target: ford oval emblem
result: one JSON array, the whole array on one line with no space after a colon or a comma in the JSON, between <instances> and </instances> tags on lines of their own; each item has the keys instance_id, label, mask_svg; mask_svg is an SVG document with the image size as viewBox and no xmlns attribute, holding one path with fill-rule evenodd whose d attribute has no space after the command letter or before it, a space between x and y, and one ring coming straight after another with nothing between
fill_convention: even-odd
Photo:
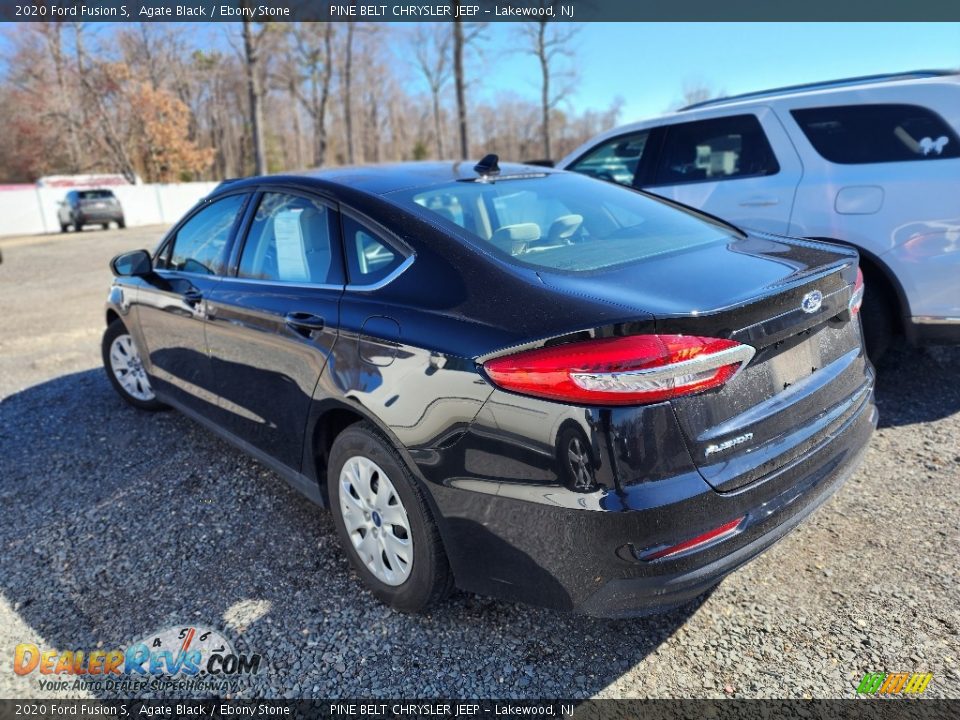
<instances>
[{"instance_id":1,"label":"ford oval emblem","mask_svg":"<svg viewBox=\"0 0 960 720\"><path fill-rule=\"evenodd\" d=\"M822 293L818 290L813 290L803 296L801 303L801 309L808 314L817 312L821 308L823 297Z\"/></svg>"}]
</instances>

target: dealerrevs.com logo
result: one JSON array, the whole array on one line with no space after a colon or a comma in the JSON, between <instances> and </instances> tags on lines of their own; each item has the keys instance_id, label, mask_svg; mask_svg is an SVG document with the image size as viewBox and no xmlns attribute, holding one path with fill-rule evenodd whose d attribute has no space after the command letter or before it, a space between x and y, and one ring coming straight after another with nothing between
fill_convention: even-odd
<instances>
[{"instance_id":1,"label":"dealerrevs.com logo","mask_svg":"<svg viewBox=\"0 0 960 720\"><path fill-rule=\"evenodd\" d=\"M866 673L862 679L856 690L856 694L877 695L919 695L925 691L933 677L933 673L914 673L904 672L886 673L880 672L878 673Z\"/></svg>"},{"instance_id":2,"label":"dealerrevs.com logo","mask_svg":"<svg viewBox=\"0 0 960 720\"><path fill-rule=\"evenodd\" d=\"M122 649L102 650L72 650L42 649L31 643L22 643L16 646L14 656L14 672L22 676L37 674L41 688L55 691L80 689L121 690L125 691L171 689L201 691L230 691L239 688L239 678L255 674L261 670L262 655L236 652L232 643L220 631L202 627L189 626L169 628L150 634Z\"/></svg>"}]
</instances>

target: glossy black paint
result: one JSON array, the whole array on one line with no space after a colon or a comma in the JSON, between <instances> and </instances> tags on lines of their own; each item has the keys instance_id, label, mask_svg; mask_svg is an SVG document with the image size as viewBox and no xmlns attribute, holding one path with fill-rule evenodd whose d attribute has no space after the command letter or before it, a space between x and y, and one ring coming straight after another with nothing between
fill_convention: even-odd
<instances>
[{"instance_id":1,"label":"glossy black paint","mask_svg":"<svg viewBox=\"0 0 960 720\"><path fill-rule=\"evenodd\" d=\"M427 491L457 583L466 590L598 615L628 615L664 609L692 597L769 545L829 496L855 466L877 420L872 398L873 373L860 347L859 325L846 310L856 272L856 254L831 245L740 233L727 245L592 276L539 272L507 262L437 216L413 214L384 196L394 190L475 177L471 164L427 163L248 179L222 185L204 202L237 192L249 200L224 252L222 277L161 270L117 279L108 299L108 317L120 316L139 341L158 395L274 468L310 498L324 503L326 453L337 432L350 422L366 419L393 443ZM517 395L492 387L479 366L485 360L511 350L561 340L645 332L700 334L735 338L759 350L751 365L719 392L640 407L579 407ZM236 278L240 247L261 191L307 193L359 218L409 248L413 262L389 282L374 287L286 285ZM741 516L748 517L735 537L698 552L649 563L636 559L644 548L680 542ZM576 489L566 455L573 438L587 449L593 485ZM707 446L752 431L754 440L719 458L705 455ZM821 312L796 314L800 299L814 285L826 296ZM532 168L503 165L504 175Z\"/></svg>"}]
</instances>

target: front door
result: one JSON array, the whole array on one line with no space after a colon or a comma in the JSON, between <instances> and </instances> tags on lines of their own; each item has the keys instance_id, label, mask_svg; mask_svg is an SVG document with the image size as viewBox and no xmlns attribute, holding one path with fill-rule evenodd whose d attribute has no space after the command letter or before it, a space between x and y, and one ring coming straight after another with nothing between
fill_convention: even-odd
<instances>
[{"instance_id":1,"label":"front door","mask_svg":"<svg viewBox=\"0 0 960 720\"><path fill-rule=\"evenodd\" d=\"M337 339L340 297L345 285L336 208L317 197L292 191L262 193L238 255L237 269L215 287L208 297L207 339L212 360L214 386L219 397L218 423L243 441L293 469L299 471L308 412L317 382Z\"/></svg>"},{"instance_id":2,"label":"front door","mask_svg":"<svg viewBox=\"0 0 960 720\"><path fill-rule=\"evenodd\" d=\"M138 324L147 359L147 370L158 393L168 399L208 416L218 403L210 388L210 369L205 337L205 323L208 296L220 281L228 245L249 195L238 194L225 197L200 207L180 226L154 259L155 273L144 280L137 293L137 312Z\"/></svg>"}]
</instances>

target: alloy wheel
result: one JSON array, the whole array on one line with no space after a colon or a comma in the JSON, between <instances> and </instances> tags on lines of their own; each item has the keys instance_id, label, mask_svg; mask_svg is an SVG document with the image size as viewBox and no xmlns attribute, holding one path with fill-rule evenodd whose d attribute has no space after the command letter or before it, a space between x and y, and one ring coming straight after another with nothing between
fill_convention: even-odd
<instances>
[{"instance_id":1,"label":"alloy wheel","mask_svg":"<svg viewBox=\"0 0 960 720\"><path fill-rule=\"evenodd\" d=\"M131 335L125 333L117 336L111 344L109 353L110 363L110 369L124 391L137 400L148 402L155 399L155 395L143 366L141 358Z\"/></svg>"}]
</instances>

